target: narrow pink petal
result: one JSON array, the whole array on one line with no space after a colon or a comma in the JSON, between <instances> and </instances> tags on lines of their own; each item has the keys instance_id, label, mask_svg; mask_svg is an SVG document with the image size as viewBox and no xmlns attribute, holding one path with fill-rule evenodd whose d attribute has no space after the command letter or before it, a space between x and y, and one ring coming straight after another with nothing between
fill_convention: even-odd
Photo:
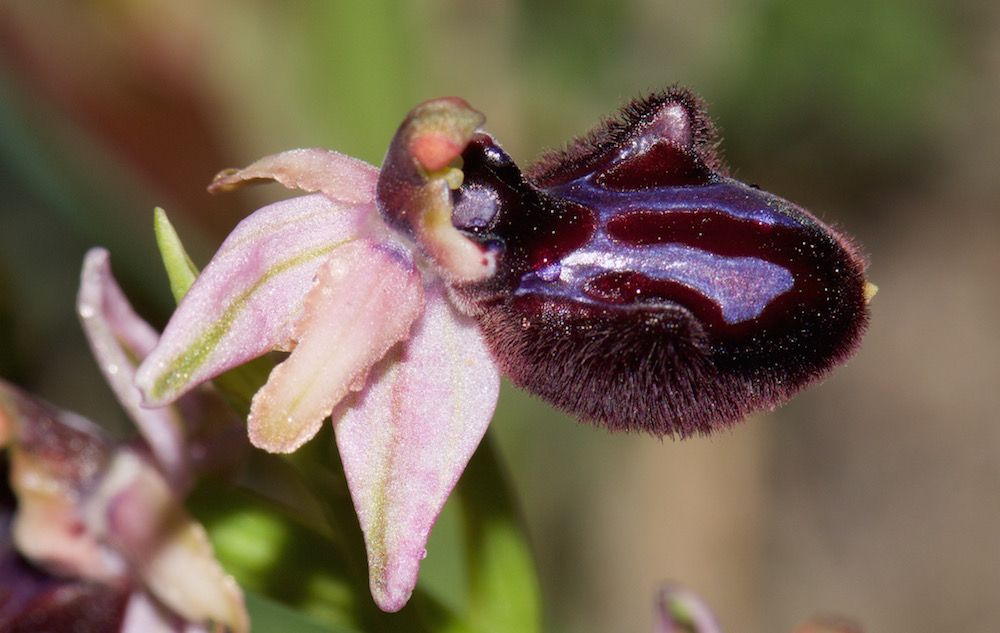
<instances>
[{"instance_id":1,"label":"narrow pink petal","mask_svg":"<svg viewBox=\"0 0 1000 633\"><path fill-rule=\"evenodd\" d=\"M363 204L374 200L378 169L364 161L330 150L314 148L310 149L296 149L265 157L242 169L226 170L217 175L209 189L213 193L230 191L246 184L262 180L274 180L289 188L322 193L334 200L349 204Z\"/></svg>"},{"instance_id":2,"label":"narrow pink petal","mask_svg":"<svg viewBox=\"0 0 1000 633\"><path fill-rule=\"evenodd\" d=\"M171 402L195 385L267 352L289 347L292 326L301 314L303 300L323 262L338 248L359 236L376 213L372 204L345 205L318 194L290 199L262 208L241 222L226 240L186 295L169 322L157 346L138 369L135 383L143 393L146 404L157 405Z\"/></svg>"},{"instance_id":3,"label":"narrow pink petal","mask_svg":"<svg viewBox=\"0 0 1000 633\"><path fill-rule=\"evenodd\" d=\"M474 321L454 311L439 285L426 289L426 309L404 350L380 365L381 375L352 403L348 401L334 413L337 442L368 550L371 591L377 604L385 611L396 611L406 604L416 584L420 560L424 557L428 535L447 498L485 432L494 411L499 389L499 372Z\"/></svg>"},{"instance_id":4,"label":"narrow pink petal","mask_svg":"<svg viewBox=\"0 0 1000 633\"><path fill-rule=\"evenodd\" d=\"M133 383L137 359L144 359L158 342L158 335L154 329L137 316L112 275L107 250L94 248L85 257L77 303L77 309L87 338L101 371L122 405L136 424L163 470L173 482L180 483L186 474L185 437L183 423L172 408L149 409L141 406L141 394Z\"/></svg>"},{"instance_id":5,"label":"narrow pink petal","mask_svg":"<svg viewBox=\"0 0 1000 633\"><path fill-rule=\"evenodd\" d=\"M134 452L118 450L100 483L87 502L87 519L89 524L126 559L134 572L153 596L187 621L198 623L213 622L223 624L236 633L247 632L249 618L244 605L242 592L234 579L225 572L217 560L204 528L189 516L167 482L154 467Z\"/></svg>"},{"instance_id":6,"label":"narrow pink petal","mask_svg":"<svg viewBox=\"0 0 1000 633\"><path fill-rule=\"evenodd\" d=\"M363 382L367 371L395 344L406 337L423 304L421 277L407 255L392 245L358 239L333 253L318 273L317 280L307 298L303 317L295 329L296 347L288 359L273 370L266 384L254 397L248 422L251 443L271 452L291 452L313 436L334 407L348 392L351 386Z\"/></svg>"}]
</instances>

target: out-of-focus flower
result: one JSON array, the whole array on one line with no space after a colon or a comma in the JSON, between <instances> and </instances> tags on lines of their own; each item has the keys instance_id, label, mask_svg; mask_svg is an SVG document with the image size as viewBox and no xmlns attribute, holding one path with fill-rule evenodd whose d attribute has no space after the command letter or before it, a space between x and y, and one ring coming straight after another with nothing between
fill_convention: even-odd
<instances>
[{"instance_id":1,"label":"out-of-focus flower","mask_svg":"<svg viewBox=\"0 0 1000 633\"><path fill-rule=\"evenodd\" d=\"M714 615L706 604L699 596L687 589L673 585L662 587L657 597L655 625L655 633L723 633Z\"/></svg>"},{"instance_id":2,"label":"out-of-focus flower","mask_svg":"<svg viewBox=\"0 0 1000 633\"><path fill-rule=\"evenodd\" d=\"M248 618L239 587L216 560L204 529L188 515L180 501L199 465L206 465L205 444L198 442L206 427L198 401L209 396L201 392L168 409L149 411L137 409L138 395L131 383L135 364L157 342L156 332L134 314L111 275L106 251L89 252L84 265L78 307L89 341L112 388L147 439L139 444L116 443L85 418L58 410L0 381L0 446L7 446L10 485L17 502L8 530L5 524L0 573L16 578L17 591L0 599L0 629L30 631L32 626L81 618L96 630L148 631L205 630L212 622L236 632L248 630ZM9 544L33 566L17 558Z\"/></svg>"},{"instance_id":3,"label":"out-of-focus flower","mask_svg":"<svg viewBox=\"0 0 1000 633\"><path fill-rule=\"evenodd\" d=\"M459 98L428 100L411 111L397 130L380 171L356 159L318 149L285 152L219 175L209 189L223 191L264 179L314 193L257 210L233 231L180 304L158 344L135 374L147 406L165 405L202 382L272 350L290 351L253 398L247 423L252 444L272 452L292 452L316 434L326 417L331 415L348 482L367 544L372 594L385 611L401 609L413 590L429 530L493 416L501 367L515 382L581 418L615 428L684 436L735 423L751 411L774 405L829 371L856 348L868 318L864 262L849 241L794 204L729 177L717 153L713 127L696 96L675 88L635 102L567 149L545 157L523 173L481 126L485 118Z\"/></svg>"},{"instance_id":4,"label":"out-of-focus flower","mask_svg":"<svg viewBox=\"0 0 1000 633\"><path fill-rule=\"evenodd\" d=\"M655 633L722 633L722 630L710 608L698 595L682 587L674 585L668 585L661 588L656 600ZM794 629L793 633L863 633L859 625L842 618L815 618L803 622Z\"/></svg>"},{"instance_id":5,"label":"out-of-focus flower","mask_svg":"<svg viewBox=\"0 0 1000 633\"><path fill-rule=\"evenodd\" d=\"M863 633L862 629L857 623L845 618L835 616L831 617L817 617L803 622L794 629L793 633Z\"/></svg>"}]
</instances>

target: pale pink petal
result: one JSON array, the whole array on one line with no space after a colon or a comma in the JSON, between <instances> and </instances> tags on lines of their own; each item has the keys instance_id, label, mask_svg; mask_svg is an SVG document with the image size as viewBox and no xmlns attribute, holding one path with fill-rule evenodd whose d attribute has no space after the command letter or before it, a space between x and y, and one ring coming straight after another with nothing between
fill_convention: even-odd
<instances>
[{"instance_id":1,"label":"pale pink petal","mask_svg":"<svg viewBox=\"0 0 1000 633\"><path fill-rule=\"evenodd\" d=\"M189 623L167 610L144 591L136 591L130 595L123 615L119 633L211 633L207 625Z\"/></svg>"},{"instance_id":2,"label":"pale pink petal","mask_svg":"<svg viewBox=\"0 0 1000 633\"><path fill-rule=\"evenodd\" d=\"M242 169L231 169L218 173L208 190L214 193L230 191L244 185L263 180L274 180L289 188L322 193L334 200L350 204L362 204L371 202L374 198L378 169L364 161L330 150L314 148L310 149L296 149L265 157Z\"/></svg>"},{"instance_id":3,"label":"pale pink petal","mask_svg":"<svg viewBox=\"0 0 1000 633\"><path fill-rule=\"evenodd\" d=\"M234 579L226 573L216 559L205 530L188 515L167 482L153 466L133 452L119 450L114 457L100 483L87 502L87 521L117 552L121 553L148 590L161 602L188 621L196 623L213 622L223 624L236 633L247 631L249 618L244 605L242 593Z\"/></svg>"},{"instance_id":4,"label":"pale pink petal","mask_svg":"<svg viewBox=\"0 0 1000 633\"><path fill-rule=\"evenodd\" d=\"M159 343L138 369L135 381L149 406L169 403L197 384L274 349L289 347L292 326L301 314L303 301L320 266L335 250L359 236L375 215L373 205L346 205L317 194L283 201L260 209L239 224L195 282L168 323Z\"/></svg>"},{"instance_id":5,"label":"pale pink petal","mask_svg":"<svg viewBox=\"0 0 1000 633\"><path fill-rule=\"evenodd\" d=\"M684 588L670 585L661 589L657 600L656 633L721 633L722 630L709 607L698 595Z\"/></svg>"},{"instance_id":6,"label":"pale pink petal","mask_svg":"<svg viewBox=\"0 0 1000 633\"><path fill-rule=\"evenodd\" d=\"M250 440L256 446L272 452L291 452L316 434L324 419L354 384L362 384L368 370L395 344L406 337L413 322L419 314L423 303L421 277L406 253L394 245L358 240L342 247L332 254L317 275L317 280L307 298L303 318L295 326L296 347L288 359L273 370L266 384L254 397L248 422Z\"/></svg>"},{"instance_id":7,"label":"pale pink petal","mask_svg":"<svg viewBox=\"0 0 1000 633\"><path fill-rule=\"evenodd\" d=\"M120 633L173 633L177 630L174 625L175 616L168 613L162 608L145 592L140 591L132 594L128 601L121 626Z\"/></svg>"},{"instance_id":8,"label":"pale pink petal","mask_svg":"<svg viewBox=\"0 0 1000 633\"><path fill-rule=\"evenodd\" d=\"M447 498L483 436L493 413L499 390L499 372L474 321L456 312L437 285L426 289L426 308L406 346L376 368L382 372L355 401L347 400L334 414L337 443L368 550L371 591L377 604L385 611L397 611L407 602L415 586L428 535Z\"/></svg>"},{"instance_id":9,"label":"pale pink petal","mask_svg":"<svg viewBox=\"0 0 1000 633\"><path fill-rule=\"evenodd\" d=\"M101 371L120 402L137 426L166 475L174 482L180 484L186 473L185 438L183 423L172 408L149 409L141 406L141 394L133 383L137 361L145 358L157 343L158 335L154 329L137 316L112 275L107 250L95 248L88 252L85 258L77 301L77 309L87 338Z\"/></svg>"}]
</instances>

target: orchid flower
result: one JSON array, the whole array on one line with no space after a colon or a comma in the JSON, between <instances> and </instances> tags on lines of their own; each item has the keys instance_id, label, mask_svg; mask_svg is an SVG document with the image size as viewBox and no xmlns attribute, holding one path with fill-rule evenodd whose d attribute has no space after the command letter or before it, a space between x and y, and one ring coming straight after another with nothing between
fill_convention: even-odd
<instances>
[{"instance_id":1,"label":"orchid flower","mask_svg":"<svg viewBox=\"0 0 1000 633\"><path fill-rule=\"evenodd\" d=\"M114 442L89 420L55 409L0 380L0 446L8 446L10 483L18 503L10 525L9 542L41 572L29 569L6 549L0 571L17 577L18 592L0 608L0 626L54 626L52 622L80 620L94 630L149 631L207 631L211 622L237 633L248 630L248 618L239 587L217 562L204 529L187 514L181 499L199 465L207 465L205 434L219 431L202 415L216 419L221 407L204 408L210 397L199 389L176 406L152 411L137 407L139 397L132 383L136 358L140 359L158 342L154 329L137 317L112 277L106 252L95 248L86 257L77 307L94 354L120 401L133 418L146 440L138 445Z\"/></svg>"},{"instance_id":2,"label":"orchid flower","mask_svg":"<svg viewBox=\"0 0 1000 633\"><path fill-rule=\"evenodd\" d=\"M718 140L698 100L686 90L672 89L626 106L621 115L522 173L491 136L480 129L485 117L457 97L429 101L414 108L396 131L381 169L329 150L290 150L220 174L209 188L213 193L268 179L311 194L261 208L237 225L180 303L161 338L135 374L145 407L164 406L206 380L271 351L291 352L252 399L247 424L251 443L269 452L290 453L314 436L329 415L366 543L372 595L383 610L400 610L414 589L429 530L491 420L501 374L569 412L612 429L641 429L662 436L707 433L786 399L851 355L865 327L871 288L864 279L864 263L851 242L790 202L730 178L715 151Z\"/></svg>"}]
</instances>

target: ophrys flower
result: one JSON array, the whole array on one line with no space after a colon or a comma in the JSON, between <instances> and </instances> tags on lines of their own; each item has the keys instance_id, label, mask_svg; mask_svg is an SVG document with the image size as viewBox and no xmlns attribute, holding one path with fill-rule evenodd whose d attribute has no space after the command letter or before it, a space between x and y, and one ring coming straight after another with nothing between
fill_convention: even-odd
<instances>
[{"instance_id":1,"label":"ophrys flower","mask_svg":"<svg viewBox=\"0 0 1000 633\"><path fill-rule=\"evenodd\" d=\"M148 406L164 405L204 380L272 350L290 352L253 399L247 425L252 443L271 452L293 452L331 416L348 481L366 539L374 598L384 610L400 609L412 591L429 529L493 416L501 369L519 384L578 416L616 429L643 429L659 435L688 435L735 422L754 410L776 404L822 375L854 351L867 320L864 262L849 242L800 207L729 177L715 151L715 134L696 97L676 88L628 105L619 117L522 173L482 126L484 117L458 98L431 100L412 109L394 136L381 169L327 150L292 150L219 175L210 189L220 191L265 178L314 193L259 209L234 230L190 290L136 376Z\"/></svg>"}]
</instances>

